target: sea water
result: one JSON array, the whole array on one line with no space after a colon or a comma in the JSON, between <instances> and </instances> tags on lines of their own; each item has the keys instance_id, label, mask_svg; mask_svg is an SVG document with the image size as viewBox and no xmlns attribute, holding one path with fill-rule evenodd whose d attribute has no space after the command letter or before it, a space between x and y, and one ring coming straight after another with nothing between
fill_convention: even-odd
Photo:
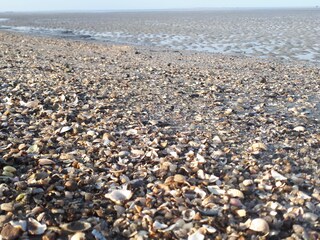
<instances>
[{"instance_id":1,"label":"sea water","mask_svg":"<svg viewBox=\"0 0 320 240\"><path fill-rule=\"evenodd\" d=\"M320 9L315 8L311 9L234 9L179 11L154 11L120 12L88 12L74 13L68 12L52 13L0 13L0 29L38 35L94 41L135 45L155 46L177 50L189 50L241 55L262 57L263 58L271 57L275 58L320 63Z\"/></svg>"}]
</instances>

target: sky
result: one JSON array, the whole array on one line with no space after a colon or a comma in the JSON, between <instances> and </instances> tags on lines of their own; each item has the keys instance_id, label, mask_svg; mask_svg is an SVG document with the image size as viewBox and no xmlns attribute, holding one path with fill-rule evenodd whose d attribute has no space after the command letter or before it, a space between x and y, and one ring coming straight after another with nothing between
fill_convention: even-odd
<instances>
[{"instance_id":1,"label":"sky","mask_svg":"<svg viewBox=\"0 0 320 240\"><path fill-rule=\"evenodd\" d=\"M9 11L59 11L78 10L82 11L91 10L126 10L149 9L174 9L197 8L220 8L257 7L311 7L320 6L320 0L246 0L0 0L0 12Z\"/></svg>"}]
</instances>

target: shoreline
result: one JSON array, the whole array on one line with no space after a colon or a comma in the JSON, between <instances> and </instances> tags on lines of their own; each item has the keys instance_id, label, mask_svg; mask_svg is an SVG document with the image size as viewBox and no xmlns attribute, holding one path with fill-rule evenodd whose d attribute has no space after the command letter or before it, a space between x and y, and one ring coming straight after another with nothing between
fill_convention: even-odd
<instances>
[{"instance_id":1,"label":"shoreline","mask_svg":"<svg viewBox=\"0 0 320 240\"><path fill-rule=\"evenodd\" d=\"M319 127L320 115L320 68L304 64L291 64L254 58L221 55L196 52L163 50L156 48L101 44L0 32L0 170L0 233L3 239L16 234L17 238L47 236L42 239L56 239L70 237L76 234L70 223L79 227L77 235L90 239L146 239L155 238L170 239L259 238L265 239L297 237L318 239L320 229L320 198L319 159L320 137ZM39 233L30 232L31 223L38 224ZM17 227L28 224L29 230Z\"/></svg>"}]
</instances>

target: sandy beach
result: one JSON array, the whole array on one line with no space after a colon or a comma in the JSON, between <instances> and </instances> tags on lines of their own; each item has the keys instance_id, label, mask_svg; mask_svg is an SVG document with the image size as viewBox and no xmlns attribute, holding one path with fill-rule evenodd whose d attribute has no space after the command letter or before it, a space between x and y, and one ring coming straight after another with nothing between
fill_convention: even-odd
<instances>
[{"instance_id":1,"label":"sandy beach","mask_svg":"<svg viewBox=\"0 0 320 240\"><path fill-rule=\"evenodd\" d=\"M28 36L0 31L0 239L176 239L320 239L320 232L320 129L320 68L306 63L283 62L265 59L153 48L103 44Z\"/></svg>"}]
</instances>

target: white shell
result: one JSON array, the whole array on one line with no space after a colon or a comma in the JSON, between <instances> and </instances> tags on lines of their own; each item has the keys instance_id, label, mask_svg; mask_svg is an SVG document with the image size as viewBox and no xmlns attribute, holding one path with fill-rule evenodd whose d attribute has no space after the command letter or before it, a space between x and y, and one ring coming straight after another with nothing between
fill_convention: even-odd
<instances>
[{"instance_id":1,"label":"white shell","mask_svg":"<svg viewBox=\"0 0 320 240\"><path fill-rule=\"evenodd\" d=\"M209 186L207 187L209 191L209 192L215 195L221 195L225 194L225 190L224 189L220 189L220 187L218 186Z\"/></svg>"},{"instance_id":2,"label":"white shell","mask_svg":"<svg viewBox=\"0 0 320 240\"><path fill-rule=\"evenodd\" d=\"M276 171L275 170L271 170L271 176L276 180L283 181L287 180L287 178Z\"/></svg>"},{"instance_id":3,"label":"white shell","mask_svg":"<svg viewBox=\"0 0 320 240\"><path fill-rule=\"evenodd\" d=\"M252 144L251 148L254 152L265 151L267 150L267 146L263 143L259 142L260 143L256 143Z\"/></svg>"},{"instance_id":4,"label":"white shell","mask_svg":"<svg viewBox=\"0 0 320 240\"><path fill-rule=\"evenodd\" d=\"M242 192L240 190L236 189L229 189L227 192L227 194L231 196L232 197L244 198L244 196Z\"/></svg>"},{"instance_id":5,"label":"white shell","mask_svg":"<svg viewBox=\"0 0 320 240\"><path fill-rule=\"evenodd\" d=\"M110 193L105 194L105 197L108 198L114 202L119 204L124 201L128 200L132 197L133 193L129 190L114 190Z\"/></svg>"},{"instance_id":6,"label":"white shell","mask_svg":"<svg viewBox=\"0 0 320 240\"><path fill-rule=\"evenodd\" d=\"M252 219L249 229L250 229L257 232L268 233L269 231L269 227L268 223L263 219L261 218L257 218L253 220Z\"/></svg>"},{"instance_id":7,"label":"white shell","mask_svg":"<svg viewBox=\"0 0 320 240\"><path fill-rule=\"evenodd\" d=\"M19 220L17 221L10 221L10 224L14 227L22 228L21 229L22 231L26 231L27 229L27 221L23 220Z\"/></svg>"},{"instance_id":8,"label":"white shell","mask_svg":"<svg viewBox=\"0 0 320 240\"><path fill-rule=\"evenodd\" d=\"M153 227L155 230L164 229L168 227L168 225L161 223L160 222L156 220L153 224Z\"/></svg>"},{"instance_id":9,"label":"white shell","mask_svg":"<svg viewBox=\"0 0 320 240\"><path fill-rule=\"evenodd\" d=\"M305 130L306 129L302 126L298 126L293 129L293 130L299 132L304 132Z\"/></svg>"},{"instance_id":10,"label":"white shell","mask_svg":"<svg viewBox=\"0 0 320 240\"><path fill-rule=\"evenodd\" d=\"M69 131L73 128L69 126L65 126L61 128L60 133L64 133Z\"/></svg>"},{"instance_id":11,"label":"white shell","mask_svg":"<svg viewBox=\"0 0 320 240\"><path fill-rule=\"evenodd\" d=\"M53 165L56 163L52 160L48 159L43 158L45 159L39 159L38 161L39 165Z\"/></svg>"},{"instance_id":12,"label":"white shell","mask_svg":"<svg viewBox=\"0 0 320 240\"><path fill-rule=\"evenodd\" d=\"M189 235L188 240L204 240L205 237L199 230L193 233L194 234Z\"/></svg>"},{"instance_id":13,"label":"white shell","mask_svg":"<svg viewBox=\"0 0 320 240\"><path fill-rule=\"evenodd\" d=\"M46 230L47 228L48 227L44 224L39 223L38 221L32 218L28 218L28 230L29 234L34 235L39 235L43 234Z\"/></svg>"},{"instance_id":14,"label":"white shell","mask_svg":"<svg viewBox=\"0 0 320 240\"><path fill-rule=\"evenodd\" d=\"M82 232L78 232L74 234L71 238L71 240L85 240L86 239L85 235L86 234Z\"/></svg>"}]
</instances>

